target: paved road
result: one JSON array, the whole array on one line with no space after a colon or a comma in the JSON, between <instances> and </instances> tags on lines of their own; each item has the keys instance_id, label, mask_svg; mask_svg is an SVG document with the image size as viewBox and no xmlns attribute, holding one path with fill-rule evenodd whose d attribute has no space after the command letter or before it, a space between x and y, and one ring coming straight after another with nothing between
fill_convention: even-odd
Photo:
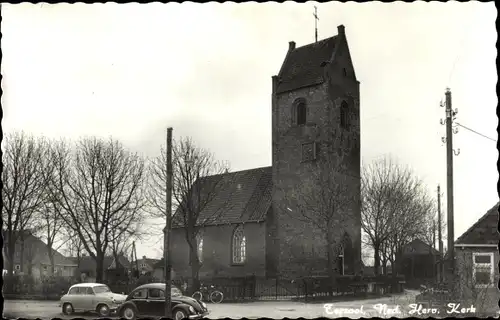
<instances>
[{"instance_id":1,"label":"paved road","mask_svg":"<svg viewBox=\"0 0 500 320\"><path fill-rule=\"evenodd\" d=\"M260 318L264 317L278 319L286 317L293 318L303 317L304 318L316 318L320 317L335 318L342 316L350 318L371 317L375 316L383 318L388 318L392 316L406 316L403 309L411 303L414 296L412 293L408 295L375 299L332 303L330 307L325 308L324 304L292 302L269 301L263 302L208 304L210 312L209 318L214 319L229 317L234 319L246 317L247 318ZM55 318L70 319L77 317L81 317L87 319L94 319L98 316L94 314L80 314L69 316L63 315L57 301L43 301L12 300L4 302L4 317L11 318L27 318L32 319L36 318L49 319ZM385 314L382 310L378 311L373 307L378 304L386 305ZM389 310L394 308L399 305L400 314L391 314Z\"/></svg>"}]
</instances>

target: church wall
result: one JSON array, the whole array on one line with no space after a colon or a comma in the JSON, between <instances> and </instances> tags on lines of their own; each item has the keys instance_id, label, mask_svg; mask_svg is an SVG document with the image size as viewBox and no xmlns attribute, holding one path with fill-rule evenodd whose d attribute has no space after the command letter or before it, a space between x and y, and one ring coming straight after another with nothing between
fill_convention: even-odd
<instances>
[{"instance_id":1,"label":"church wall","mask_svg":"<svg viewBox=\"0 0 500 320\"><path fill-rule=\"evenodd\" d=\"M236 225L229 225L211 226L204 228L203 247L203 263L199 274L201 279L215 277L238 277L254 275L264 277L265 276L266 260L265 241L266 243L266 228L265 223L246 223L244 228L246 239L246 262L241 265L232 265L231 241ZM173 267L177 275L181 277L191 277L191 269L189 263L189 248L186 242L183 229L177 229L172 231L172 249Z\"/></svg>"}]
</instances>

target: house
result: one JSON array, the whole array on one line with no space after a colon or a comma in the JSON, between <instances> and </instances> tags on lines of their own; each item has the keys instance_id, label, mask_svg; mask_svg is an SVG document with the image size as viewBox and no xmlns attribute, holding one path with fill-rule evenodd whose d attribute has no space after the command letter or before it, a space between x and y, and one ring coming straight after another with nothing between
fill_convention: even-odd
<instances>
[{"instance_id":1,"label":"house","mask_svg":"<svg viewBox=\"0 0 500 320\"><path fill-rule=\"evenodd\" d=\"M499 243L498 224L499 218L499 203L497 203L455 241L455 273L458 278L457 282L461 296L464 301L471 301L477 309L486 312L498 310L498 303L500 296L497 287L499 279L498 265L499 261L498 245Z\"/></svg>"},{"instance_id":2,"label":"house","mask_svg":"<svg viewBox=\"0 0 500 320\"><path fill-rule=\"evenodd\" d=\"M148 258L145 256L143 256L142 259L138 259L137 262L138 269L139 273L139 275L143 275L148 274L153 275L154 269L155 271L155 265L161 260L157 259ZM132 269L135 270L136 266L135 262L132 266Z\"/></svg>"},{"instance_id":3,"label":"house","mask_svg":"<svg viewBox=\"0 0 500 320\"><path fill-rule=\"evenodd\" d=\"M31 231L26 230L23 236L19 236L16 243L13 265L15 274L21 274L30 275L37 279L52 275L52 265L49 256L47 244L38 237L33 235ZM77 266L73 261L52 248L50 248L54 261L54 275L68 277L72 277ZM3 236L4 242L3 252L4 264L4 269L8 270L9 261L6 250L8 238L5 230Z\"/></svg>"},{"instance_id":4,"label":"house","mask_svg":"<svg viewBox=\"0 0 500 320\"><path fill-rule=\"evenodd\" d=\"M437 276L437 264L440 260L440 255L438 251L428 244L419 239L415 239L404 246L402 254L396 264L400 268L399 273L404 275L407 283L416 283L421 284L435 281Z\"/></svg>"},{"instance_id":5,"label":"house","mask_svg":"<svg viewBox=\"0 0 500 320\"><path fill-rule=\"evenodd\" d=\"M154 278L159 280L163 282L165 279L164 259L159 259L154 265L152 274ZM172 267L171 274L171 279L177 279L177 276L174 269Z\"/></svg>"},{"instance_id":6,"label":"house","mask_svg":"<svg viewBox=\"0 0 500 320\"><path fill-rule=\"evenodd\" d=\"M105 271L103 277L104 275L104 280L108 281L114 278L119 277L128 277L129 273L131 269L130 263L127 258L123 255L118 255L118 264L113 256L105 256L104 259L103 267ZM79 258L77 257L71 257L72 261L78 266L75 271L75 275L83 282L96 282L96 263L94 259L89 256L85 255Z\"/></svg>"},{"instance_id":7,"label":"house","mask_svg":"<svg viewBox=\"0 0 500 320\"><path fill-rule=\"evenodd\" d=\"M305 196L317 194L323 188L317 183L304 188L304 181L311 181L312 173L318 173L343 150L350 146L345 159L348 180L345 184L352 196L360 198L360 155L359 86L351 59L344 26L337 27L337 35L300 47L291 41L278 75L272 77L272 140L270 144L272 151L272 166L222 174L202 178L193 185L193 193L202 198L206 196L206 185L220 184L220 188L200 214L197 223L201 229L196 240L197 251L201 261L200 278L257 276L262 277L296 277L328 273L326 262L327 249L318 226L306 226L299 218L296 212ZM360 203L355 201L345 214L349 217L345 231L335 233L339 238L336 260L338 273L351 274L361 271L361 224ZM173 228L171 236L173 267L179 277L190 277L190 254L182 219L174 219Z\"/></svg>"}]
</instances>

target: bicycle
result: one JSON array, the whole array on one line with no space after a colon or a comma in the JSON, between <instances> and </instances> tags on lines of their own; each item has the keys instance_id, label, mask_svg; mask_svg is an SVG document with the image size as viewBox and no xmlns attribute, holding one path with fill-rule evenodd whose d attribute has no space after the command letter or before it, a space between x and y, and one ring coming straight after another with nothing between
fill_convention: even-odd
<instances>
[{"instance_id":1,"label":"bicycle","mask_svg":"<svg viewBox=\"0 0 500 320\"><path fill-rule=\"evenodd\" d=\"M206 301L209 301L213 303L221 303L224 297L223 293L215 288L212 284L210 287L205 286L201 286L199 291L194 292L192 296L192 298L197 299L195 300L203 301L204 298L206 298Z\"/></svg>"}]
</instances>

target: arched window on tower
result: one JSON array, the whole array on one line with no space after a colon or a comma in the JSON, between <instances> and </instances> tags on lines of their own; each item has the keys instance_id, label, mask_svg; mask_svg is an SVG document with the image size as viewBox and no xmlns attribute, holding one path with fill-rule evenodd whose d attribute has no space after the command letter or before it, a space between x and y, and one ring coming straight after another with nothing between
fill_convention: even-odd
<instances>
[{"instance_id":1,"label":"arched window on tower","mask_svg":"<svg viewBox=\"0 0 500 320\"><path fill-rule=\"evenodd\" d=\"M245 262L246 260L246 239L243 228L240 224L234 231L232 239L232 262L235 264L241 264Z\"/></svg>"},{"instance_id":2,"label":"arched window on tower","mask_svg":"<svg viewBox=\"0 0 500 320\"><path fill-rule=\"evenodd\" d=\"M307 111L305 102L302 101L298 103L296 107L297 121L297 125L306 125Z\"/></svg>"},{"instance_id":3,"label":"arched window on tower","mask_svg":"<svg viewBox=\"0 0 500 320\"><path fill-rule=\"evenodd\" d=\"M341 104L340 113L340 123L341 127L345 129L349 129L349 112L347 103L344 100Z\"/></svg>"}]
</instances>

